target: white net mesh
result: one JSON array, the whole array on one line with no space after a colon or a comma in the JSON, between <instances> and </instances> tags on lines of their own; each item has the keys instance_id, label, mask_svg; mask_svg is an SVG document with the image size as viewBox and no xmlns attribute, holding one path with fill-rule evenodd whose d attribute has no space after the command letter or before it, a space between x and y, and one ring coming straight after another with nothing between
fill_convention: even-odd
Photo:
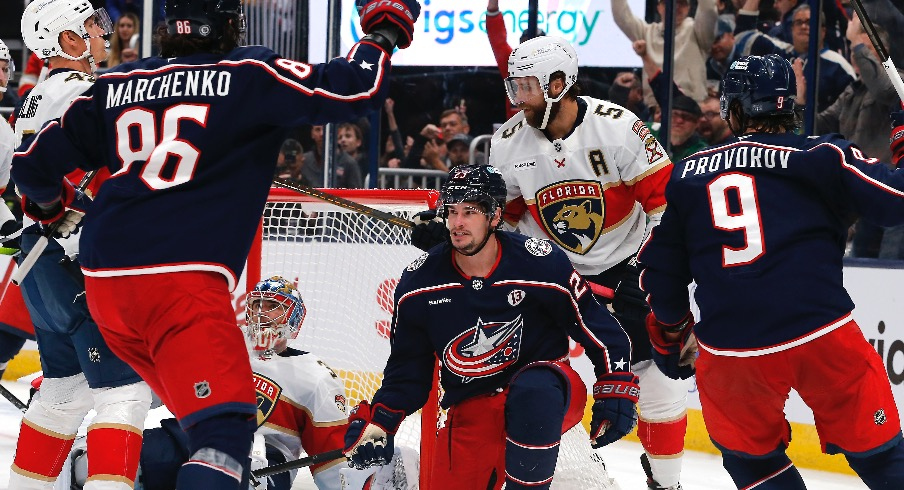
<instances>
[{"instance_id":1,"label":"white net mesh","mask_svg":"<svg viewBox=\"0 0 904 490\"><path fill-rule=\"evenodd\" d=\"M350 407L365 399L369 400L379 386L390 348L388 339L393 305L393 293L402 270L423 252L410 245L410 230L320 201L299 198L292 193L290 198L271 197L264 214L260 276L265 277L278 274L296 282L308 311L297 339L291 343L292 347L313 352L325 361L345 383L347 401ZM582 425L578 425L563 435L553 488L578 490L619 488L609 477L601 460L593 455L589 444L589 437ZM428 208L423 193L405 195L407 191L383 191L380 197L347 196L372 207L411 220L414 214ZM396 445L420 450L421 428L419 417L407 417L396 437Z\"/></svg>"}]
</instances>

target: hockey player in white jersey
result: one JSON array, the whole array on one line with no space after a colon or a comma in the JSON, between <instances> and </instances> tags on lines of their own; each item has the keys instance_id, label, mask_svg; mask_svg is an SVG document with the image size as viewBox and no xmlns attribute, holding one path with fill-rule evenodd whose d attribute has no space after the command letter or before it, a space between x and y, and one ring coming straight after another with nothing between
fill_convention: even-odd
<instances>
[{"instance_id":1,"label":"hockey player in white jersey","mask_svg":"<svg viewBox=\"0 0 904 490\"><path fill-rule=\"evenodd\" d=\"M9 181L11 161L16 145L16 139L13 130L4 118L0 118L0 192L4 191ZM4 98L10 78L16 69L8 46L0 39L0 101ZM0 236L6 236L14 232L17 227L15 218L7 206L0 199Z\"/></svg>"},{"instance_id":2,"label":"hockey player in white jersey","mask_svg":"<svg viewBox=\"0 0 904 490\"><path fill-rule=\"evenodd\" d=\"M77 264L64 260L64 247L52 240L20 286L35 329L44 375L42 388L32 401L22 420L9 482L9 489L50 489L59 474L85 416L94 408L97 414L88 429L87 441L90 460L86 490L123 490L131 488L137 471L144 421L151 402L150 390L133 369L112 353L89 314L84 292L84 281ZM107 57L104 36L112 33L112 24L104 9L94 9L88 0L36 0L25 8L21 25L26 46L43 58L52 60L54 72L30 92L16 119L16 136L20 140L41 129L43 124L62 115L74 99L91 87L97 65ZM44 230L27 222L21 241L23 252L28 254ZM68 243L77 243L77 236Z\"/></svg>"},{"instance_id":3,"label":"hockey player in white jersey","mask_svg":"<svg viewBox=\"0 0 904 490\"><path fill-rule=\"evenodd\" d=\"M650 309L638 284L639 276L635 256L644 237L659 221L666 205L664 191L673 165L668 156L647 127L628 110L610 102L581 96L577 82L578 62L574 48L563 38L543 36L523 42L509 55L509 75L505 83L511 102L522 110L494 133L491 144L490 163L501 170L508 186L507 223L528 236L549 238L566 252L576 270L587 279L600 302L611 303L616 317L632 339L632 369L640 378L638 435L646 451L640 460L649 474L648 487L659 489L680 489L679 479L686 427L686 399L690 381L668 379L651 361L651 345L643 322Z\"/></svg>"}]
</instances>

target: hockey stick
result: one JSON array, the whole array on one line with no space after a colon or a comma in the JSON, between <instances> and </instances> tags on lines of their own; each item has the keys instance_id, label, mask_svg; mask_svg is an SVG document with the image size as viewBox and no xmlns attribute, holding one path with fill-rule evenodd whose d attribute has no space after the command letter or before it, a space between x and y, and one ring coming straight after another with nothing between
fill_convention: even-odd
<instances>
[{"instance_id":1,"label":"hockey stick","mask_svg":"<svg viewBox=\"0 0 904 490\"><path fill-rule=\"evenodd\" d=\"M900 100L904 103L904 83L885 47L878 35L874 25L867 15L863 7L861 0L852 0L853 7L860 18L862 25L877 53L881 59L881 62L898 95Z\"/></svg>"},{"instance_id":2,"label":"hockey stick","mask_svg":"<svg viewBox=\"0 0 904 490\"><path fill-rule=\"evenodd\" d=\"M19 399L10 391L4 386L0 383L0 394L10 402L18 409L24 413L27 409L27 405Z\"/></svg>"},{"instance_id":3,"label":"hockey stick","mask_svg":"<svg viewBox=\"0 0 904 490\"><path fill-rule=\"evenodd\" d=\"M38 259L43 253L49 243L49 239L56 231L63 219L62 217L49 226L35 244L31 251L25 257L10 280L16 285L20 285L21 282L32 268ZM83 193L93 179L97 172L97 170L86 172L75 191L77 195ZM74 213L77 211L69 210L65 214Z\"/></svg>"},{"instance_id":4,"label":"hockey stick","mask_svg":"<svg viewBox=\"0 0 904 490\"><path fill-rule=\"evenodd\" d=\"M324 452L295 460L269 466L255 470L251 472L251 482L256 488L259 484L258 478L265 477L274 474L310 466L322 462L330 461L344 457L343 449L335 449L335 450Z\"/></svg>"},{"instance_id":5,"label":"hockey stick","mask_svg":"<svg viewBox=\"0 0 904 490\"><path fill-rule=\"evenodd\" d=\"M413 222L386 212L375 209L367 206L320 190L303 184L299 184L282 178L275 178L273 183L277 186L292 190L324 201L346 209L351 210L400 227L411 229L415 226Z\"/></svg>"}]
</instances>

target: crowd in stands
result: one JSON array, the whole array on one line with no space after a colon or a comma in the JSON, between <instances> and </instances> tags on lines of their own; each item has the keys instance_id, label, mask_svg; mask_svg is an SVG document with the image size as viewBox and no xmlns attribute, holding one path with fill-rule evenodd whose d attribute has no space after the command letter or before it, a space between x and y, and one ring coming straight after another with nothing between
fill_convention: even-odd
<instances>
[{"instance_id":1,"label":"crowd in stands","mask_svg":"<svg viewBox=\"0 0 904 490\"><path fill-rule=\"evenodd\" d=\"M665 1L673 1L675 32L672 96L668 139L673 162L706 147L730 142L734 138L719 113L719 83L730 64L741 56L775 53L793 62L798 88L796 107L803 118L807 92L815 88L804 77L810 38L810 7L805 0L658 0L654 12L632 12L626 0L611 0L612 19L635 50L641 69L610 70L602 76L578 80L585 94L613 101L634 113L659 138L660 105L669 87L661 72L663 58ZM479 100L464 95L449 83L426 87L428 81L398 82L384 106L379 133L379 148L372 148L370 123L365 119L336 125L333 174L324 180L323 127L298 128L283 144L276 177L314 186L362 187L371 182L371 154L376 153L379 168L443 171L468 162L487 163L485 152L471 149L473 138L493 131L485 124L473 129L468 117L488 118L499 124L518 112L505 97L502 81L507 75L507 60L512 48L507 39L514 17L501 0L488 0L484 19L487 38L499 71L498 102L491 111ZM866 154L882 161L890 161L887 138L888 114L900 101L860 21L847 0L822 3L818 41L820 62L816 83L815 134L838 132L858 144ZM138 58L142 5L134 0L107 0L105 5L116 27L107 69ZM852 228L851 256L904 258L904 230L886 230L859 223ZM864 0L864 6L897 66L904 66L904 48L888 34L904 30L903 0ZM12 90L3 104L14 104L42 77L43 62L32 56L19 79L18 92ZM412 108L419 91L430 92L429 98L441 100L445 107Z\"/></svg>"}]
</instances>

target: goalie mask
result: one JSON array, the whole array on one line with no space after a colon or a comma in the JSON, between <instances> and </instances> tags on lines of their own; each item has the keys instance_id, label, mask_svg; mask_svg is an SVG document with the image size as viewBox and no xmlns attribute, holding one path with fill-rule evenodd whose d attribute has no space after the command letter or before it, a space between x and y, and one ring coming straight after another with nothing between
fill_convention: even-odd
<instances>
[{"instance_id":1,"label":"goalie mask","mask_svg":"<svg viewBox=\"0 0 904 490\"><path fill-rule=\"evenodd\" d=\"M21 20L21 30L26 46L43 60L58 56L74 61L88 59L91 64L92 70L96 70L96 64L90 52L90 38L109 36L114 32L113 23L104 8L94 9L89 0L35 0L26 7ZM78 57L74 57L64 52L59 40L61 34L66 31L71 31L86 41L85 51Z\"/></svg>"},{"instance_id":2,"label":"goalie mask","mask_svg":"<svg viewBox=\"0 0 904 490\"><path fill-rule=\"evenodd\" d=\"M265 355L272 355L277 348L290 340L297 338L300 328L306 314L306 309L299 291L295 287L292 283L280 276L273 276L256 284L252 291L248 293L246 300L246 336L252 351L261 352Z\"/></svg>"}]
</instances>

